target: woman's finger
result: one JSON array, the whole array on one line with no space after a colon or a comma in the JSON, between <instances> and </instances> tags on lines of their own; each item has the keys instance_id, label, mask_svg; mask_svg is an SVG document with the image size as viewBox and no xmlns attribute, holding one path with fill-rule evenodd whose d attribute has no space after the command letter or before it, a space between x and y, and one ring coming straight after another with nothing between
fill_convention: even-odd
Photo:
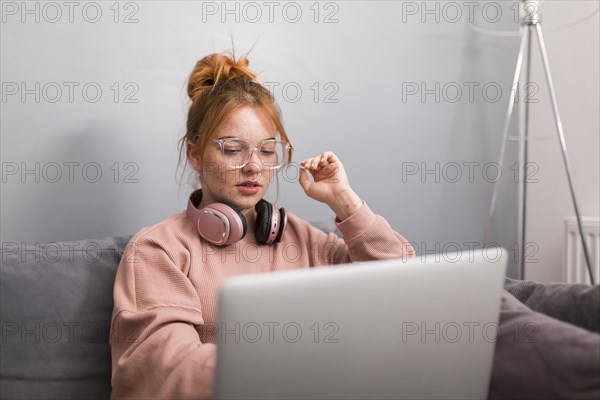
<instances>
[{"instance_id":1,"label":"woman's finger","mask_svg":"<svg viewBox=\"0 0 600 400\"><path fill-rule=\"evenodd\" d=\"M339 161L335 154L332 151L328 151L324 153L327 155L327 159L329 163L332 163L339 162Z\"/></svg>"},{"instance_id":2,"label":"woman's finger","mask_svg":"<svg viewBox=\"0 0 600 400\"><path fill-rule=\"evenodd\" d=\"M328 160L328 156L326 152L324 152L320 157L319 161L319 165L322 166L326 166L329 162Z\"/></svg>"},{"instance_id":3,"label":"woman's finger","mask_svg":"<svg viewBox=\"0 0 600 400\"><path fill-rule=\"evenodd\" d=\"M301 166L303 167L312 173L318 172L319 170L328 165L338 162L338 160L334 153L330 151L326 151L317 156L311 157L306 159L301 162Z\"/></svg>"},{"instance_id":4,"label":"woman's finger","mask_svg":"<svg viewBox=\"0 0 600 400\"><path fill-rule=\"evenodd\" d=\"M311 183L307 173L306 170L300 169L299 174L299 182L305 193L308 193Z\"/></svg>"},{"instance_id":5,"label":"woman's finger","mask_svg":"<svg viewBox=\"0 0 600 400\"><path fill-rule=\"evenodd\" d=\"M314 157L310 157L304 161L304 167L310 170L313 169L314 165L313 166L314 161Z\"/></svg>"},{"instance_id":6,"label":"woman's finger","mask_svg":"<svg viewBox=\"0 0 600 400\"><path fill-rule=\"evenodd\" d=\"M320 154L311 158L310 161L311 167L316 168L317 168L320 166L324 165L325 159L326 161L325 153L321 153L323 154Z\"/></svg>"}]
</instances>

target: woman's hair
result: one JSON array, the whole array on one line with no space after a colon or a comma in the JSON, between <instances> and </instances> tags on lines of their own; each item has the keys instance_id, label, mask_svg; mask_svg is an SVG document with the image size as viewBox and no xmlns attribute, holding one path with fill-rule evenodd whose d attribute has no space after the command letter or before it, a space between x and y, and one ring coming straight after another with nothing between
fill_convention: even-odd
<instances>
[{"instance_id":1,"label":"woman's hair","mask_svg":"<svg viewBox=\"0 0 600 400\"><path fill-rule=\"evenodd\" d=\"M290 142L283 126L281 112L268 89L257 81L255 74L248 69L249 60L245 56L236 61L234 53L224 52L211 54L198 61L190 74L187 85L187 92L191 102L187 118L186 133L179 141L179 154L178 169L184 150L187 159L186 140L192 141L199 151L198 154L202 157L213 136L216 129L227 116L233 111L244 106L260 107L270 116L282 140ZM287 160L291 162L292 151L290 147ZM182 175L186 172L184 167Z\"/></svg>"}]
</instances>

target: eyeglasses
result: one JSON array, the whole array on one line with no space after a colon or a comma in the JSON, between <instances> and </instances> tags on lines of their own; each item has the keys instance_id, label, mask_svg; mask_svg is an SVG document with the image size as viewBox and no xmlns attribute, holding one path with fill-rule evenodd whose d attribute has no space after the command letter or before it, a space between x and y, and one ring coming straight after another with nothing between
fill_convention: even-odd
<instances>
[{"instance_id":1,"label":"eyeglasses","mask_svg":"<svg viewBox=\"0 0 600 400\"><path fill-rule=\"evenodd\" d=\"M258 150L258 155L262 162L264 168L271 169L278 169L287 163L289 151L291 146L288 142L272 139L266 139L261 141L252 147L248 141L238 138L226 138L222 139L213 139L213 142L220 144L223 161L228 168L240 169L246 166L255 151Z\"/></svg>"}]
</instances>

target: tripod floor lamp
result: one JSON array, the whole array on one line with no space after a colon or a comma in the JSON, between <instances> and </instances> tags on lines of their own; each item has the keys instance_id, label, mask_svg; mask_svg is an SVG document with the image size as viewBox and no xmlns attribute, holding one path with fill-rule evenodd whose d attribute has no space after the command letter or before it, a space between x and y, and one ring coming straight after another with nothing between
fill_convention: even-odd
<instances>
[{"instance_id":1,"label":"tripod floor lamp","mask_svg":"<svg viewBox=\"0 0 600 400\"><path fill-rule=\"evenodd\" d=\"M571 168L556 96L552 79L540 18L539 2L521 0L524 16L521 21L520 34L521 38L515 73L508 108L504 125L498 165L502 168L508 136L509 125L513 110L516 93L519 87L518 83L520 79L524 56L526 60L525 82L529 82L531 61L532 37L536 35L543 62L546 80L551 98L552 107L572 201L576 217L584 255L591 284L595 283L587 244L585 238L571 174ZM523 278L526 243L526 206L527 184L526 179L519 179L520 184L519 191L519 204L520 208L519 219L519 275ZM520 163L523 177L526 177L526 168L528 164L529 116L529 105L525 101L524 108L524 133L519 137L520 147ZM494 183L493 193L488 212L483 242L483 247L489 243L491 226L496 203L498 179Z\"/></svg>"}]
</instances>

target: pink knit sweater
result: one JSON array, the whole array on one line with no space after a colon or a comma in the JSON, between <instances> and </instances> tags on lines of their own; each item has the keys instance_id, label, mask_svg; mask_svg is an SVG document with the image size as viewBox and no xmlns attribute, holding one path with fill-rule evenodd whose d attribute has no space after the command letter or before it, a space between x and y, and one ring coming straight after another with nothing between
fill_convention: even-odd
<instances>
[{"instance_id":1,"label":"pink knit sweater","mask_svg":"<svg viewBox=\"0 0 600 400\"><path fill-rule=\"evenodd\" d=\"M358 261L415 256L414 249L401 234L395 232L384 218L373 213L364 201L361 208L347 219L335 223L344 236L342 240L332 233L327 234L288 211L288 225L280 243L273 245L258 245L251 231L238 243L220 248L203 240L186 216L185 211L175 214L159 223L142 229L130 240L119 265L114 286L114 308L112 317L110 342L112 355L112 398L179 398L212 398L216 358L216 342L211 327L217 322L216 310L219 286L223 279L234 275L313 267Z\"/></svg>"}]
</instances>

